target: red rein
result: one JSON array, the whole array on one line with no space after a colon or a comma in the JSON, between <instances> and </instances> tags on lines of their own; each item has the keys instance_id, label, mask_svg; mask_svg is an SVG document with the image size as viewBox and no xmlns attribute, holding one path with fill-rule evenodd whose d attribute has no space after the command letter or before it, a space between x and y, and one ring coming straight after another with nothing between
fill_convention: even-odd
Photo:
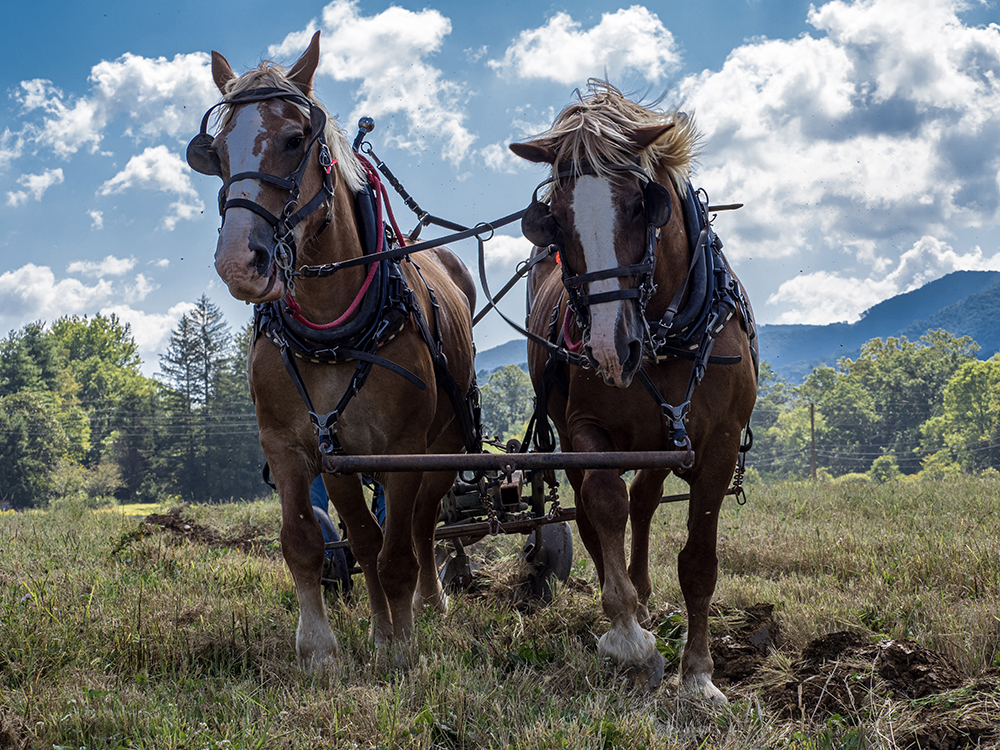
<instances>
[{"instance_id":1,"label":"red rein","mask_svg":"<svg viewBox=\"0 0 1000 750\"><path fill-rule=\"evenodd\" d=\"M375 190L376 224L378 228L375 255L383 251L384 239L382 205L384 201L393 230L401 245L406 245L393 214L386 190L374 168L367 159L359 154L357 156L365 170L369 182ZM313 330L329 330L340 326L350 318L360 305L372 282L377 269L377 262L370 265L366 278L354 300L344 313L334 321L324 324L317 324L310 321L301 314L301 307L292 295L286 295L284 300L291 317L303 325Z\"/></svg>"}]
</instances>

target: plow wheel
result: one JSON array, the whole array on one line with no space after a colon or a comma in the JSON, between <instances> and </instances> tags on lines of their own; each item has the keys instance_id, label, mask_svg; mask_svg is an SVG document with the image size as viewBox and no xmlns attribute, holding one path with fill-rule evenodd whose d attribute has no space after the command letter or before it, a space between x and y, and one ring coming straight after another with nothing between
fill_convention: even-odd
<instances>
[{"instance_id":1,"label":"plow wheel","mask_svg":"<svg viewBox=\"0 0 1000 750\"><path fill-rule=\"evenodd\" d=\"M343 596L344 600L348 602L353 584L350 568L345 549L327 550L324 560L321 578L324 590L335 598L339 594ZM327 543L339 541L340 537L335 526L332 521L324 510L314 506L313 510L317 520L320 524L324 539Z\"/></svg>"},{"instance_id":2,"label":"plow wheel","mask_svg":"<svg viewBox=\"0 0 1000 750\"><path fill-rule=\"evenodd\" d=\"M475 568L466 552L464 542L459 538L454 538L454 554L450 553L445 544L439 544L435 550L438 566L440 580L445 591L451 593L468 589L471 584Z\"/></svg>"},{"instance_id":3,"label":"plow wheel","mask_svg":"<svg viewBox=\"0 0 1000 750\"><path fill-rule=\"evenodd\" d=\"M528 570L528 582L531 597L543 603L549 603L552 598L551 576L554 576L564 582L568 579L573 559L573 546L572 533L569 523L564 521L540 526L530 533L522 551L522 555Z\"/></svg>"}]
</instances>

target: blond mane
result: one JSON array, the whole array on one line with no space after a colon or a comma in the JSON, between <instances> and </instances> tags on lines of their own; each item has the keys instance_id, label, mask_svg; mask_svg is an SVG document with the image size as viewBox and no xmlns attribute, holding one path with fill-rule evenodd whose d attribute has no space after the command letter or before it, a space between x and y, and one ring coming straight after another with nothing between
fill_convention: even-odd
<instances>
[{"instance_id":1,"label":"blond mane","mask_svg":"<svg viewBox=\"0 0 1000 750\"><path fill-rule=\"evenodd\" d=\"M609 165L632 163L635 156L639 156L641 168L653 176L661 169L665 169L677 188L681 189L690 177L691 168L698 155L701 137L691 117L679 111L659 112L627 99L621 91L605 80L590 78L587 85L588 94L566 107L559 113L550 129L536 137L555 149L555 165L570 161L578 168L585 162L603 176L610 175ZM629 134L638 128L664 125L674 122L674 127L658 140L637 154Z\"/></svg>"},{"instance_id":2,"label":"blond mane","mask_svg":"<svg viewBox=\"0 0 1000 750\"><path fill-rule=\"evenodd\" d=\"M367 177L360 162L354 153L346 135L336 120L316 98L311 92L308 98L327 113L327 124L325 130L325 137L340 176L353 194L363 189L367 183ZM299 95L303 92L288 79L283 68L269 61L263 61L257 68L229 81L226 85L224 96L229 97L256 88L273 87ZM219 124L224 126L231 116L232 106L222 106L219 111ZM303 113L308 117L308 111L300 106Z\"/></svg>"}]
</instances>

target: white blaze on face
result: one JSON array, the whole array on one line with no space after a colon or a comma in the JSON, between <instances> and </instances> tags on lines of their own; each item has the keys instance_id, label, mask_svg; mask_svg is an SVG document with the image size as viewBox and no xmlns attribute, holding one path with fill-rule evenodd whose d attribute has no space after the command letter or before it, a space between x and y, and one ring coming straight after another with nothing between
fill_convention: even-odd
<instances>
[{"instance_id":1,"label":"white blaze on face","mask_svg":"<svg viewBox=\"0 0 1000 750\"><path fill-rule=\"evenodd\" d=\"M229 159L230 175L246 172L260 172L264 141L261 137L266 131L258 105L241 107L233 114L233 124L226 138ZM223 231L234 237L248 237L252 229L254 214L248 210L231 209L227 214ZM235 181L229 188L227 198L243 198L257 203L262 185L260 181L248 179Z\"/></svg>"},{"instance_id":2,"label":"white blaze on face","mask_svg":"<svg viewBox=\"0 0 1000 750\"><path fill-rule=\"evenodd\" d=\"M572 206L576 232L580 241L586 264L586 273L616 268L620 265L615 252L615 210L611 187L608 180L592 175L578 177L573 191ZM591 330L589 346L605 377L617 382L621 377L622 368L617 349L615 339L621 300L593 304L590 308ZM590 295L617 290L620 285L618 277L595 281L589 284Z\"/></svg>"}]
</instances>

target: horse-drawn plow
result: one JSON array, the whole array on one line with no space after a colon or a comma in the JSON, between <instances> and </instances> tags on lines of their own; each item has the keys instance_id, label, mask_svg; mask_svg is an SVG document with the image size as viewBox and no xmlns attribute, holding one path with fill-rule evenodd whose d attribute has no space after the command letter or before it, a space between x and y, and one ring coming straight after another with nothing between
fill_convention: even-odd
<instances>
[{"instance_id":1,"label":"horse-drawn plow","mask_svg":"<svg viewBox=\"0 0 1000 750\"><path fill-rule=\"evenodd\" d=\"M439 556L439 571L445 588L455 590L466 586L472 581L472 566L465 548L488 535L523 534L529 537L522 552L527 568L531 589L541 600L548 600L551 590L547 577L554 575L565 582L572 564L573 546L568 524L577 518L576 508L560 506L556 471L570 469L613 469L623 471L643 469L678 469L691 464L694 455L689 451L604 452L599 453L519 452L519 441L509 441L509 452L487 452L475 454L345 455L323 456L323 472L333 474L359 474L375 476L394 471L459 471L459 478L442 502L441 521L435 532L436 542L450 542L454 549ZM688 501L689 493L662 496L661 504ZM349 541L326 542L325 550L348 549ZM348 581L324 578L325 583L348 588ZM539 530L554 523L565 527L556 531ZM361 569L353 568L351 574L359 573Z\"/></svg>"},{"instance_id":2,"label":"horse-drawn plow","mask_svg":"<svg viewBox=\"0 0 1000 750\"><path fill-rule=\"evenodd\" d=\"M468 228L422 210L365 140L375 123L364 117L352 144L312 94L319 56L318 32L301 58L287 70L267 63L238 77L223 56L213 52L212 73L223 99L207 111L186 155L193 169L222 179L216 267L234 297L254 304L254 331L247 365L262 446L282 504L282 551L296 584L299 607L297 654L305 669L320 669L338 653L317 577L325 554L310 505L310 484L320 473L369 590L373 641L379 646L411 640L414 605L447 609L433 542L450 539L456 551L442 573L448 586L470 578L465 543L491 533L528 533L525 555L543 583L548 574L567 576L572 559L571 519L595 563L610 628L599 640L598 652L634 672L647 688L659 685L665 664L648 629L649 533L666 476L673 471L689 484L688 504L688 541L678 558L678 572L689 615L689 637L680 669L685 686L717 702L726 700L712 684L707 628L708 609L718 570L717 517L726 494L742 496L742 458L751 443L748 425L756 394L756 334L749 303L712 228L713 212L737 206L714 206L689 180L700 134L682 112L660 112L631 101L605 81L595 81L537 139L509 146L518 157L551 168L524 210ZM485 453L474 361L473 326L492 310L525 337L536 408L523 439ZM516 220L533 250L498 296L490 294L483 245L497 229ZM478 242L479 279L487 303L475 313L476 283L464 262L444 245L473 238ZM524 276L527 281L528 316L524 327L506 317L496 304ZM419 222L408 235L399 230L380 174L398 191ZM359 474L385 485L385 523L366 507ZM573 488L575 508L560 507L556 471L562 469ZM437 240L415 241L429 223L454 232ZM218 108L219 132L208 133L209 117ZM631 560L626 560L625 537L631 526Z\"/></svg>"}]
</instances>

